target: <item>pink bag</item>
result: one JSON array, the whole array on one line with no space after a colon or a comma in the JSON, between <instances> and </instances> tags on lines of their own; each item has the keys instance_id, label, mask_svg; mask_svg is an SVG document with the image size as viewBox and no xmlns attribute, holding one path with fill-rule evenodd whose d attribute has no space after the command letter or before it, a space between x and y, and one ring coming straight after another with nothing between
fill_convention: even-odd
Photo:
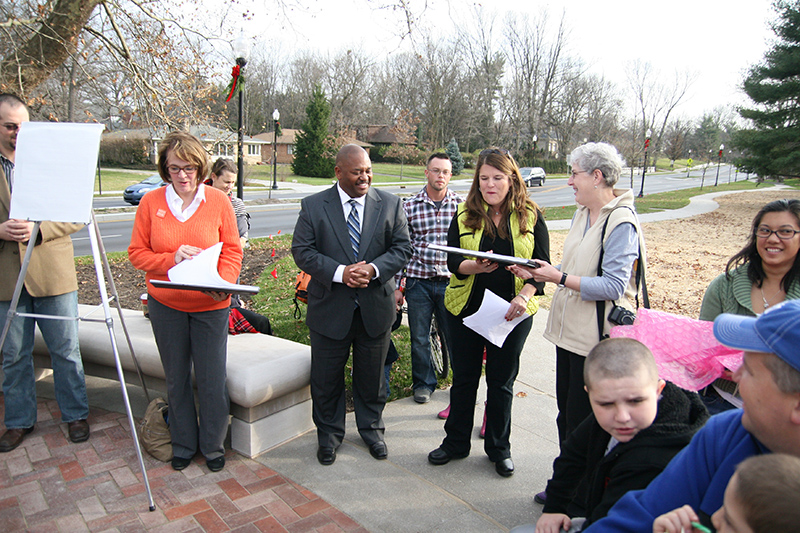
<instances>
[{"instance_id":1,"label":"pink bag","mask_svg":"<svg viewBox=\"0 0 800 533\"><path fill-rule=\"evenodd\" d=\"M650 348L655 358L661 378L668 380L680 387L689 390L700 390L722 375L725 368L735 371L742 364L743 352L722 346L713 336L713 322L699 320L651 309L638 308L636 322L631 326L616 326L611 328L609 337L624 337L638 340Z\"/></svg>"}]
</instances>

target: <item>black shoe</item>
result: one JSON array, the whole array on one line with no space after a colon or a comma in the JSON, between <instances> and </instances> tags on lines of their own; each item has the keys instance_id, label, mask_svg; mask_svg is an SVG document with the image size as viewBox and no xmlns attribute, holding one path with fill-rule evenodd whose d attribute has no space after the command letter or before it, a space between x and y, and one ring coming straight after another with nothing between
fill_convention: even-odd
<instances>
[{"instance_id":1,"label":"black shoe","mask_svg":"<svg viewBox=\"0 0 800 533\"><path fill-rule=\"evenodd\" d=\"M0 453L10 452L18 447L23 441L26 435L32 432L34 428L33 426L26 428L7 429L0 439Z\"/></svg>"},{"instance_id":2,"label":"black shoe","mask_svg":"<svg viewBox=\"0 0 800 533\"><path fill-rule=\"evenodd\" d=\"M387 448L384 441L378 441L369 446L369 450L372 457L378 460L383 460L387 458L388 454Z\"/></svg>"},{"instance_id":3,"label":"black shoe","mask_svg":"<svg viewBox=\"0 0 800 533\"><path fill-rule=\"evenodd\" d=\"M191 458L184 458L173 456L171 463L173 469L177 471L181 471L190 465L192 460Z\"/></svg>"},{"instance_id":4,"label":"black shoe","mask_svg":"<svg viewBox=\"0 0 800 533\"><path fill-rule=\"evenodd\" d=\"M206 464L208 468L211 472L217 472L223 469L225 465L225 459L224 455L211 460L207 460Z\"/></svg>"},{"instance_id":5,"label":"black shoe","mask_svg":"<svg viewBox=\"0 0 800 533\"><path fill-rule=\"evenodd\" d=\"M544 491L537 493L534 497L534 502L538 504L544 505L546 502L547 496L546 491Z\"/></svg>"},{"instance_id":6,"label":"black shoe","mask_svg":"<svg viewBox=\"0 0 800 533\"><path fill-rule=\"evenodd\" d=\"M452 459L462 459L468 456L468 453L458 454L451 453L445 450L441 446L428 454L428 460L431 464L436 465L443 465L448 463Z\"/></svg>"},{"instance_id":7,"label":"black shoe","mask_svg":"<svg viewBox=\"0 0 800 533\"><path fill-rule=\"evenodd\" d=\"M333 464L336 458L336 452L335 448L331 447L319 447L317 453L317 457L320 464L325 465L329 465Z\"/></svg>"},{"instance_id":8,"label":"black shoe","mask_svg":"<svg viewBox=\"0 0 800 533\"><path fill-rule=\"evenodd\" d=\"M88 440L90 435L90 430L88 422L84 419L82 420L78 420L68 423L68 432L70 440L74 443L79 443Z\"/></svg>"},{"instance_id":9,"label":"black shoe","mask_svg":"<svg viewBox=\"0 0 800 533\"><path fill-rule=\"evenodd\" d=\"M514 471L514 465L511 458L509 457L496 462L495 464L496 472L500 475L504 477L509 477L513 475Z\"/></svg>"}]
</instances>

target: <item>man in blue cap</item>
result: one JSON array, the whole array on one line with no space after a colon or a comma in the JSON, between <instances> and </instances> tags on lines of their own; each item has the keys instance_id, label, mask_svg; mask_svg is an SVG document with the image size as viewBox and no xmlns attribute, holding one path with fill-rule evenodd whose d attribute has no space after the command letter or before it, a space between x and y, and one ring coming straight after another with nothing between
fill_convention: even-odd
<instances>
[{"instance_id":1,"label":"man in blue cap","mask_svg":"<svg viewBox=\"0 0 800 533\"><path fill-rule=\"evenodd\" d=\"M774 307L757 318L728 314L719 315L714 323L714 335L721 344L745 351L744 364L733 374L743 401L743 409L732 410L713 416L688 445L645 490L628 493L613 507L605 518L591 525L589 532L634 532L651 531L654 519L660 515L687 504L695 510L703 525L711 526L710 515L722 506L724 491L737 465L750 456L774 452L800 457L800 300L793 300Z\"/></svg>"}]
</instances>

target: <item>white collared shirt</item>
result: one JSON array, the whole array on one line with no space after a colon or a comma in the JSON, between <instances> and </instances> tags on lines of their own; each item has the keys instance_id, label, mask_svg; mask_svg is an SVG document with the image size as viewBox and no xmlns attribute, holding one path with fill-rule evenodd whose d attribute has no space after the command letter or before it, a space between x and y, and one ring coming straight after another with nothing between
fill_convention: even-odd
<instances>
[{"instance_id":1,"label":"white collared shirt","mask_svg":"<svg viewBox=\"0 0 800 533\"><path fill-rule=\"evenodd\" d=\"M199 183L197 189L195 196L193 200L187 208L182 210L183 200L176 192L173 185L169 184L166 188L166 200L170 210L177 220L181 222L187 221L197 210L201 203L205 201L205 196L204 192L205 184Z\"/></svg>"},{"instance_id":2,"label":"white collared shirt","mask_svg":"<svg viewBox=\"0 0 800 533\"><path fill-rule=\"evenodd\" d=\"M342 188L338 182L336 185L340 198L342 204L345 221L347 224L347 219L352 209L350 202L353 199L356 203L356 210L359 223L363 234L363 223L366 195L359 197L351 198ZM343 275L346 265L339 265L334 273L332 282L343 283ZM374 263L370 263L373 267L375 271L375 275L372 279L379 277L379 271L377 267Z\"/></svg>"}]
</instances>

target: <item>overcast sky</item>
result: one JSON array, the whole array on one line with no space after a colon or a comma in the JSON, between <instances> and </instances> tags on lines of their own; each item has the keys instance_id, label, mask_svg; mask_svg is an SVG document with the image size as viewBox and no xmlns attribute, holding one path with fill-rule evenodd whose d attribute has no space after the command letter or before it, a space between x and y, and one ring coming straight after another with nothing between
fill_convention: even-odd
<instances>
[{"instance_id":1,"label":"overcast sky","mask_svg":"<svg viewBox=\"0 0 800 533\"><path fill-rule=\"evenodd\" d=\"M770 0L748 0L744 3L725 0L674 0L667 2L620 0L541 0L511 1L487 0L479 3L468 0L427 0L427 9L421 22L443 36L450 34L455 25L463 23L474 6L480 5L485 13L497 12L498 29L507 11L513 11L538 16L544 8L549 12L550 26L555 27L562 14L566 13L569 53L584 60L591 70L617 83L621 88L626 86L624 67L627 62L638 59L648 61L657 69L668 75L688 69L698 75L686 101L677 111L682 116L695 117L720 105L747 102L737 88L747 68L762 59L774 35L768 27L774 16ZM348 48L356 48L380 57L404 49L397 36L403 28L400 12L376 9L385 2L378 0L298 0L303 8L285 11L287 17L275 17L274 3L266 3L263 11L257 8L246 31L254 38L259 38L289 54L301 49L335 53ZM426 0L410 0L410 4L418 11Z\"/></svg>"}]
</instances>

